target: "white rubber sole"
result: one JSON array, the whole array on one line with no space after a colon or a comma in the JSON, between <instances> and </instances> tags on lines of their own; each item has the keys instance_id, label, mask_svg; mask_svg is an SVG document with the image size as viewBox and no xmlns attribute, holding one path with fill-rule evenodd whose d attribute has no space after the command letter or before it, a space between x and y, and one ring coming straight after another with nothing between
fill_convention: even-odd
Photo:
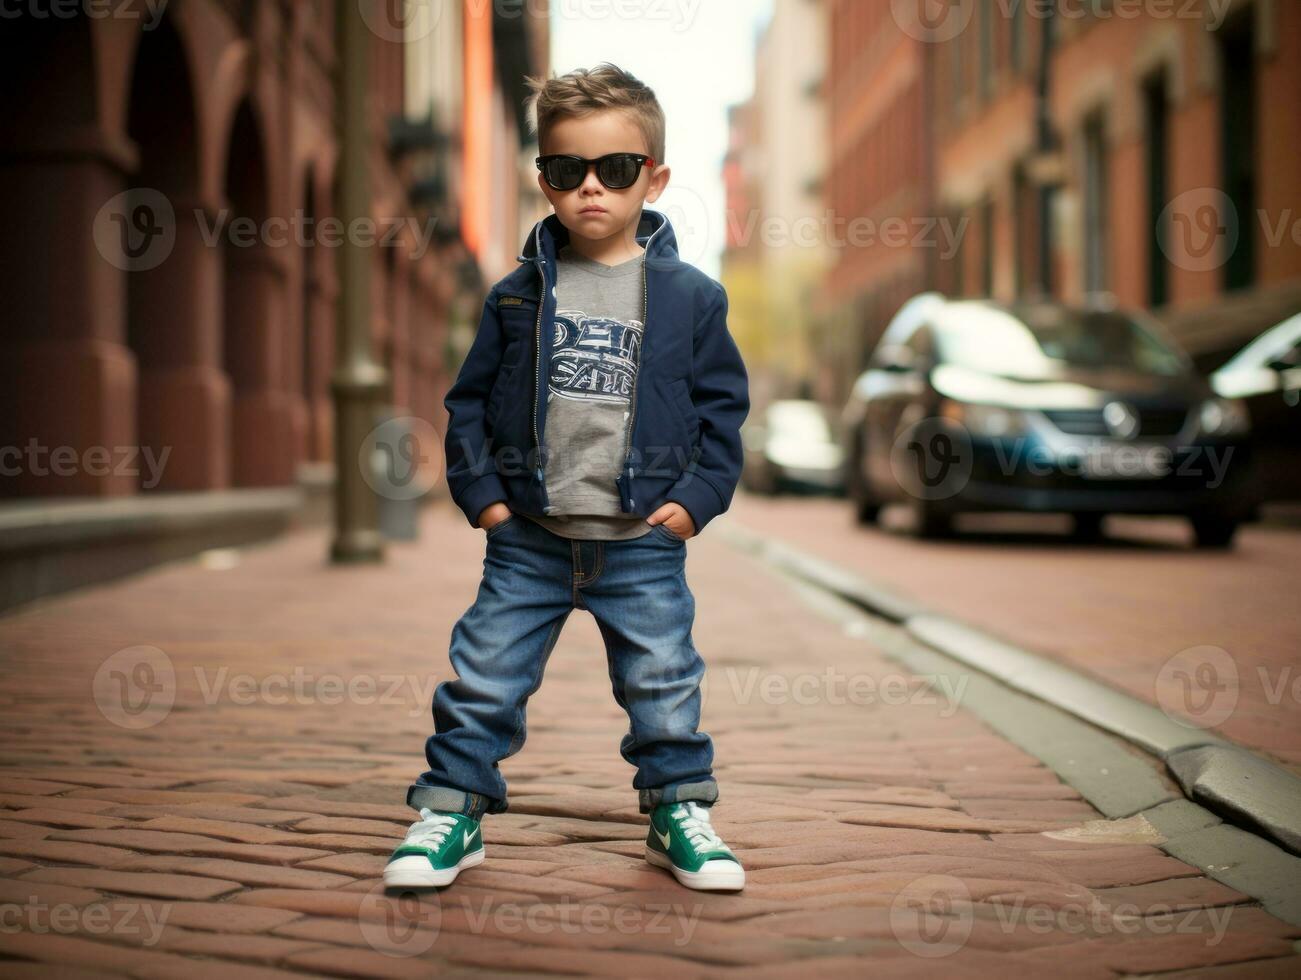
<instances>
[{"instance_id":1,"label":"white rubber sole","mask_svg":"<svg viewBox=\"0 0 1301 980\"><path fill-rule=\"evenodd\" d=\"M462 870L481 864L485 858L485 849L481 848L464 856L456 866L438 871L434 870L426 858L415 855L410 855L397 859L386 866L383 873L383 880L386 887L439 887L451 884Z\"/></svg>"},{"instance_id":2,"label":"white rubber sole","mask_svg":"<svg viewBox=\"0 0 1301 980\"><path fill-rule=\"evenodd\" d=\"M645 851L646 860L651 864L670 871L679 882L686 887L697 890L717 891L733 891L743 889L745 882L745 871L740 865L732 861L718 860L706 862L698 872L692 872L676 867L667 856L647 846Z\"/></svg>"}]
</instances>

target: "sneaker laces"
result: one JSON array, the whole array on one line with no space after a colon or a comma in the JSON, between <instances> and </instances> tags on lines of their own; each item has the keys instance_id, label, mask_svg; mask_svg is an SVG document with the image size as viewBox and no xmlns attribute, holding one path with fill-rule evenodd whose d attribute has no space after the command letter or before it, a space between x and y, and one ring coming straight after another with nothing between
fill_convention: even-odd
<instances>
[{"instance_id":1,"label":"sneaker laces","mask_svg":"<svg viewBox=\"0 0 1301 980\"><path fill-rule=\"evenodd\" d=\"M455 815L441 813L425 808L419 810L422 819L411 825L404 843L408 845L440 847L457 823Z\"/></svg>"},{"instance_id":2,"label":"sneaker laces","mask_svg":"<svg viewBox=\"0 0 1301 980\"><path fill-rule=\"evenodd\" d=\"M693 801L688 801L675 807L671 814L684 834L698 853L712 849L727 849L725 844L712 827L708 809Z\"/></svg>"}]
</instances>

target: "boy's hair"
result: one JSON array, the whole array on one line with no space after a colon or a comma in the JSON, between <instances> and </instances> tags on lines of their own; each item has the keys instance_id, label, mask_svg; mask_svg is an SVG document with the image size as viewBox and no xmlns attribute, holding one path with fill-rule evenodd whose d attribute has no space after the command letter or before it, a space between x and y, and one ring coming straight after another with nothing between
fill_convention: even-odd
<instances>
[{"instance_id":1,"label":"boy's hair","mask_svg":"<svg viewBox=\"0 0 1301 980\"><path fill-rule=\"evenodd\" d=\"M545 145L552 127L561 120L568 118L582 118L598 110L617 109L626 111L643 134L649 155L661 164L665 159L665 115L653 91L630 73L608 62L603 62L591 69L577 69L559 77L553 76L549 79L526 77L525 82L534 95L530 101L533 107L533 126L540 148Z\"/></svg>"}]
</instances>

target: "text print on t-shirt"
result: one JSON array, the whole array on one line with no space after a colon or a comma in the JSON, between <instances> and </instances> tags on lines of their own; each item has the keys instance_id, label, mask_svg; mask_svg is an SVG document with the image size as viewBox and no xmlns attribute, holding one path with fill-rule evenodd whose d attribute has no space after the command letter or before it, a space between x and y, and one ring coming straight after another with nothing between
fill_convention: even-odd
<instances>
[{"instance_id":1,"label":"text print on t-shirt","mask_svg":"<svg viewBox=\"0 0 1301 980\"><path fill-rule=\"evenodd\" d=\"M562 398L613 401L628 400L637 370L644 325L638 320L623 321L606 317L590 317L580 311L558 310L554 318L555 329L549 386L550 393Z\"/></svg>"}]
</instances>

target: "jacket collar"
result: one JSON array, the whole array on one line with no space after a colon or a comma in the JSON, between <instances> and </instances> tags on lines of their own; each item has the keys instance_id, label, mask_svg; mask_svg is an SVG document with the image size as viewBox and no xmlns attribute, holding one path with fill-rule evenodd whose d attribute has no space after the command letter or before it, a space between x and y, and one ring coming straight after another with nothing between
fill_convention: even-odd
<instances>
[{"instance_id":1,"label":"jacket collar","mask_svg":"<svg viewBox=\"0 0 1301 980\"><path fill-rule=\"evenodd\" d=\"M643 208L634 239L646 249L647 258L668 257L677 258L678 252L674 231L666 214ZM558 249L569 241L569 231L560 221L558 215L553 213L536 223L517 258L520 263L537 259L540 247L542 256L554 262Z\"/></svg>"}]
</instances>

